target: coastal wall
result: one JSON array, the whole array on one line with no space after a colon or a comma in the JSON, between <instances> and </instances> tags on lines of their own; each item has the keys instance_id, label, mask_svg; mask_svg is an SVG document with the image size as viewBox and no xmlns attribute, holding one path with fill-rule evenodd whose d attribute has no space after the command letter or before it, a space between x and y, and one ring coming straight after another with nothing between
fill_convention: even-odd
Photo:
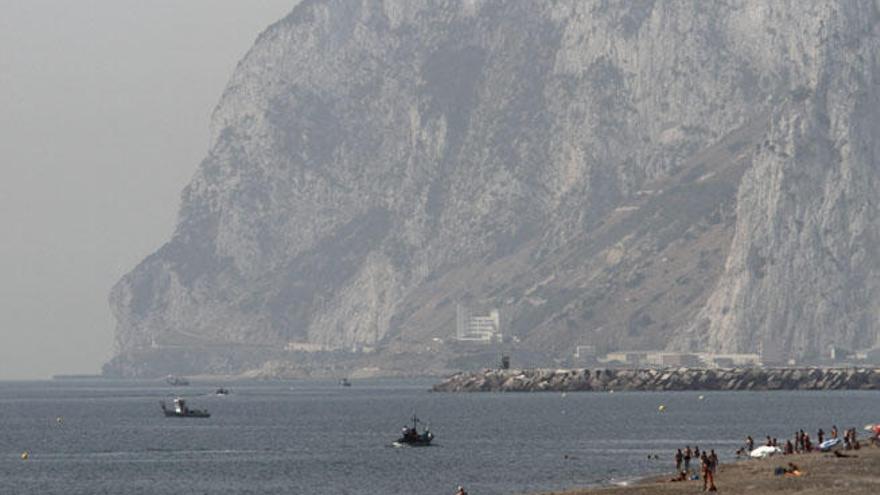
<instances>
[{"instance_id":1,"label":"coastal wall","mask_svg":"<svg viewBox=\"0 0 880 495\"><path fill-rule=\"evenodd\" d=\"M675 369L537 369L509 370L487 369L482 371L457 373L432 388L437 392L525 392L548 391L656 391L717 390L880 390L880 368L750 368L716 369L679 368Z\"/></svg>"}]
</instances>

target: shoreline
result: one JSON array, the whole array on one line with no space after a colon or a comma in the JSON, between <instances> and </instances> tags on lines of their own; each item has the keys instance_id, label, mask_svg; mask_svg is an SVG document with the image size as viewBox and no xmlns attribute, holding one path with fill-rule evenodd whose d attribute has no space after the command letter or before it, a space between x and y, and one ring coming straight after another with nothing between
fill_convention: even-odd
<instances>
[{"instance_id":1,"label":"shoreline","mask_svg":"<svg viewBox=\"0 0 880 495\"><path fill-rule=\"evenodd\" d=\"M866 495L880 493L880 448L868 445L858 450L844 451L845 457L838 458L832 453L812 453L781 455L759 460L749 459L720 464L715 479L718 492L755 495L799 494L816 495ZM702 493L702 480L678 482L668 482L674 474L671 469L667 475L646 475L625 486L611 486L574 488L561 491L543 492L534 495L664 495ZM801 477L778 475L774 474L776 467L786 466L789 462L794 463L803 473Z\"/></svg>"}]
</instances>

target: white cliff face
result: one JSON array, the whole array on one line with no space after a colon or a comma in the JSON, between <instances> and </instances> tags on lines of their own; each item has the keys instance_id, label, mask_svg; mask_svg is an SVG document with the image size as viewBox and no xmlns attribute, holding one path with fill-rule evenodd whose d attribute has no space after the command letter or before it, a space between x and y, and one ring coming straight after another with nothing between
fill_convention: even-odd
<instances>
[{"instance_id":1,"label":"white cliff face","mask_svg":"<svg viewBox=\"0 0 880 495\"><path fill-rule=\"evenodd\" d=\"M878 141L875 137L880 125L878 53L880 49L876 5L845 2L818 10L805 31L817 33L804 57L812 66L793 98L778 110L770 129L741 185L738 193L736 234L725 267L725 272L701 316L701 330L710 347L730 351L759 350L772 358L817 356L832 345L861 349L875 344L878 333L878 212L877 207Z\"/></svg>"},{"instance_id":2,"label":"white cliff face","mask_svg":"<svg viewBox=\"0 0 880 495\"><path fill-rule=\"evenodd\" d=\"M872 1L705 2L701 1L565 2L307 0L263 33L236 70L212 118L214 146L183 195L179 226L171 241L122 279L111 294L121 354L149 346L242 343L277 346L296 340L343 348L362 345L399 350L449 336L456 300L503 307L512 331L534 348L563 353L574 343L594 343L604 348L660 346L764 353L771 358L816 356L831 344L860 348L872 344L878 329L876 175L878 112L878 4Z\"/></svg>"}]
</instances>

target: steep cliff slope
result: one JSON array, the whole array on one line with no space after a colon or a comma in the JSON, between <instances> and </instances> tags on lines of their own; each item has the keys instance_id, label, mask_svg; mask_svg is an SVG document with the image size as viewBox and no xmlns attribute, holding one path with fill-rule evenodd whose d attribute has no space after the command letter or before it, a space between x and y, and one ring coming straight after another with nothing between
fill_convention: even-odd
<instances>
[{"instance_id":1,"label":"steep cliff slope","mask_svg":"<svg viewBox=\"0 0 880 495\"><path fill-rule=\"evenodd\" d=\"M769 359L817 357L832 343L853 348L871 346L880 328L876 199L880 85L880 8L874 0L747 2L422 1L307 0L263 33L237 68L213 115L213 147L183 194L179 223L171 240L122 279L111 292L119 352L108 372L135 374L156 372L148 363L181 349L258 349L274 355L288 342L326 349L376 348L375 366L443 366L458 350L435 343L454 334L456 304L502 308L506 329L526 348L562 356L575 344L595 344L602 350L628 347L761 352ZM228 361L225 369L249 366Z\"/></svg>"}]
</instances>

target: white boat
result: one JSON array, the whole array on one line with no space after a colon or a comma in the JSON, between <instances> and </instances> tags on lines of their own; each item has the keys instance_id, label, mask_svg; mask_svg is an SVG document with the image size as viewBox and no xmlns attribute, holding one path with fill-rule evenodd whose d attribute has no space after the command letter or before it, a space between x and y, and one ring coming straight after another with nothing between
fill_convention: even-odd
<instances>
[{"instance_id":1,"label":"white boat","mask_svg":"<svg viewBox=\"0 0 880 495\"><path fill-rule=\"evenodd\" d=\"M784 451L778 447L770 446L762 446L756 448L749 453L749 456L756 459L761 459L769 457L775 455L780 454Z\"/></svg>"},{"instance_id":2,"label":"white boat","mask_svg":"<svg viewBox=\"0 0 880 495\"><path fill-rule=\"evenodd\" d=\"M180 417L203 418L209 418L210 414L207 410L199 409L191 409L189 407L184 399L178 397L173 400L173 407L171 408L166 407L165 401L160 401L160 406L166 417Z\"/></svg>"},{"instance_id":3,"label":"white boat","mask_svg":"<svg viewBox=\"0 0 880 495\"><path fill-rule=\"evenodd\" d=\"M842 446L843 442L842 438L832 438L827 440L826 440L819 444L818 447L819 450L825 452L832 450L836 447Z\"/></svg>"}]
</instances>

